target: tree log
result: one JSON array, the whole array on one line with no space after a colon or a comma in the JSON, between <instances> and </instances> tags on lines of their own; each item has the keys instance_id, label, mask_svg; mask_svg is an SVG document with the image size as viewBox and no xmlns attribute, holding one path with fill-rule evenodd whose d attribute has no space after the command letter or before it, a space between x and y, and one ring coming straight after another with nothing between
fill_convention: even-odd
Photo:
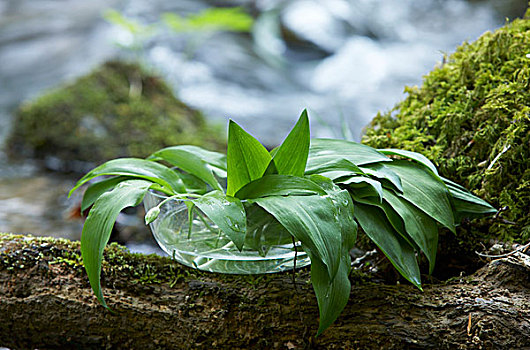
<instances>
[{"instance_id":1,"label":"tree log","mask_svg":"<svg viewBox=\"0 0 530 350\"><path fill-rule=\"evenodd\" d=\"M306 268L297 272L294 284L290 273L256 276L242 276L205 273L184 267L167 258L129 253L115 244L106 249L102 283L107 302L112 312L99 305L89 286L81 261L78 243L65 240L46 239L27 236L0 235L0 346L16 349L53 348L92 349L112 348L121 349L190 349L194 348L225 349L380 349L518 349L530 347L530 256L522 252L492 261L472 275L440 284L425 284L423 293L409 285L387 285L359 282L352 278L352 289L349 303L336 322L319 337L314 336L318 326L318 308Z\"/></svg>"}]
</instances>

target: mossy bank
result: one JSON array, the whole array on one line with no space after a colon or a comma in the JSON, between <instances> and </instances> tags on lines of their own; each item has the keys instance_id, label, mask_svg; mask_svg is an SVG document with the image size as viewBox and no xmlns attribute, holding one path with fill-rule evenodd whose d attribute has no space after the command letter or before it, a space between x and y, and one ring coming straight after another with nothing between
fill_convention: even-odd
<instances>
[{"instance_id":1,"label":"mossy bank","mask_svg":"<svg viewBox=\"0 0 530 350\"><path fill-rule=\"evenodd\" d=\"M224 150L224 132L220 129L208 125L201 113L187 106L177 99L164 81L159 77L149 73L136 64L117 61L112 61L104 64L88 74L67 85L46 93L34 101L22 105L17 112L12 133L7 142L7 150L11 158L26 157L46 160L55 159L67 165L77 162L99 163L112 158L131 156L143 157L162 147L179 144L192 144L215 150Z\"/></svg>"},{"instance_id":2,"label":"mossy bank","mask_svg":"<svg viewBox=\"0 0 530 350\"><path fill-rule=\"evenodd\" d=\"M424 78L423 86L406 88L407 98L389 112L377 115L368 127L361 142L377 148L401 148L422 153L435 162L442 175L465 186L500 209L496 217L463 225L460 231L460 244L469 244L477 249L476 240L483 241L490 238L525 241L530 239L530 216L528 212L530 197L530 20L528 11L525 19L518 19L492 33L486 33L473 43L464 43L438 67Z\"/></svg>"}]
</instances>

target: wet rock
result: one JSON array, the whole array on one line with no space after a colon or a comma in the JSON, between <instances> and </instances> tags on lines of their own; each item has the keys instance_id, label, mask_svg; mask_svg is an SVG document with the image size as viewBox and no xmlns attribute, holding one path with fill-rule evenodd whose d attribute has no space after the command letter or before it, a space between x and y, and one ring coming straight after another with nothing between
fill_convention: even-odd
<instances>
[{"instance_id":1,"label":"wet rock","mask_svg":"<svg viewBox=\"0 0 530 350\"><path fill-rule=\"evenodd\" d=\"M426 76L422 87L410 87L406 89L408 97L389 112L377 116L366 131L363 142L377 148L400 148L420 152L435 162L441 175L465 186L500 209L499 213L491 219L463 222L455 243L456 249L465 251L483 250L480 244L492 238L525 242L530 238L530 216L527 211L530 198L530 120L528 78L530 74L530 21L527 13L526 19L517 20L494 32L485 34L474 43L461 45L454 54L446 58L446 62ZM450 235L447 239L456 239Z\"/></svg>"},{"instance_id":2,"label":"wet rock","mask_svg":"<svg viewBox=\"0 0 530 350\"><path fill-rule=\"evenodd\" d=\"M208 125L201 114L179 101L161 78L149 73L136 64L112 61L103 65L91 73L65 86L49 92L36 100L22 105L17 114L12 133L7 142L8 153L13 158L28 157L43 160L46 167L55 170L67 170L84 171L94 163L100 163L106 160L119 157L143 157L160 148L178 144L196 144L211 149L219 149L224 147L222 132Z\"/></svg>"}]
</instances>

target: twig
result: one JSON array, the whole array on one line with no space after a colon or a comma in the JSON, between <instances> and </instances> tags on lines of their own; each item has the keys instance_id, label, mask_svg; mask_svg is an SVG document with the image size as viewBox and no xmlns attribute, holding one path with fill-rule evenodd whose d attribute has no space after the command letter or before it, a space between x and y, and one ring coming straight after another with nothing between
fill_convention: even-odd
<instances>
[{"instance_id":1,"label":"twig","mask_svg":"<svg viewBox=\"0 0 530 350\"><path fill-rule=\"evenodd\" d=\"M472 317L471 313L469 313L467 329L467 335L470 336L472 335L471 331L472 327Z\"/></svg>"},{"instance_id":2,"label":"twig","mask_svg":"<svg viewBox=\"0 0 530 350\"><path fill-rule=\"evenodd\" d=\"M296 278L296 272L297 254L297 248L296 243L294 239L294 236L291 236L293 245L295 252L294 260L293 264L292 277L292 282L295 290L297 293Z\"/></svg>"},{"instance_id":3,"label":"twig","mask_svg":"<svg viewBox=\"0 0 530 350\"><path fill-rule=\"evenodd\" d=\"M510 256L516 253L521 251L525 252L530 246L530 242L526 244L526 245L518 247L518 248L508 253L499 255L490 255L477 252L474 252L481 257L490 258L502 258Z\"/></svg>"}]
</instances>

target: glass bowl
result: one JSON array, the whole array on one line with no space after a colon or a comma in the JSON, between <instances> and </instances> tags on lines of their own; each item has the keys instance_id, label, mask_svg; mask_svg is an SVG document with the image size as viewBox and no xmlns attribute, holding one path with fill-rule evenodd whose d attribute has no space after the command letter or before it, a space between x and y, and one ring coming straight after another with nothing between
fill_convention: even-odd
<instances>
[{"instance_id":1,"label":"glass bowl","mask_svg":"<svg viewBox=\"0 0 530 350\"><path fill-rule=\"evenodd\" d=\"M255 205L247 209L247 232L244 246L241 253L236 247L215 224L196 207L189 218L188 202L177 199L172 199L163 204L158 218L149 225L159 247L175 260L190 267L205 271L233 274L258 274L279 272L309 265L310 259L298 242L293 243L292 238L274 218ZM150 191L144 198L144 205L146 212L168 197Z\"/></svg>"}]
</instances>

